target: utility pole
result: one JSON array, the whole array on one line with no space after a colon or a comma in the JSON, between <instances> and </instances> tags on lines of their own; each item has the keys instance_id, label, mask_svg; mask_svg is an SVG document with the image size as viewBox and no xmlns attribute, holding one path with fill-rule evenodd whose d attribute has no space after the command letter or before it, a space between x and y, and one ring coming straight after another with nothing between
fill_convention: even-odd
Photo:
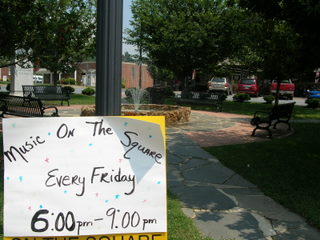
<instances>
[{"instance_id":1,"label":"utility pole","mask_svg":"<svg viewBox=\"0 0 320 240\"><path fill-rule=\"evenodd\" d=\"M97 0L97 40L96 59L97 63L96 98L96 116L110 116L121 115L121 69L122 59L121 61L122 53L122 27L123 5L123 0Z\"/></svg>"}]
</instances>

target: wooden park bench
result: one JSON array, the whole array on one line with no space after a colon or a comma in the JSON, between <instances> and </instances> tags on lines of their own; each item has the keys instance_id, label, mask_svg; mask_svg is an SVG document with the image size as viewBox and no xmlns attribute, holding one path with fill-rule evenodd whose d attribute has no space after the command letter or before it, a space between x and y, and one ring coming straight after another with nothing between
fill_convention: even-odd
<instances>
[{"instance_id":1,"label":"wooden park bench","mask_svg":"<svg viewBox=\"0 0 320 240\"><path fill-rule=\"evenodd\" d=\"M1 112L0 117L4 117L5 114L10 115L12 115L24 117L38 117L55 116L59 116L58 113L58 109L54 106L43 106L43 105L40 99L30 97L26 97L7 95L0 95L0 110ZM45 115L45 111L49 109L52 109L53 111L50 110L51 115Z\"/></svg>"},{"instance_id":2,"label":"wooden park bench","mask_svg":"<svg viewBox=\"0 0 320 240\"><path fill-rule=\"evenodd\" d=\"M273 106L273 107L270 112L260 111L255 112L253 117L251 121L251 125L255 126L255 127L252 133L252 136L256 136L255 135L256 130L260 129L268 131L270 139L272 137L272 133L270 129L272 126L275 130L278 123L284 123L288 125L288 130L290 131L291 130L291 126L289 122L290 118L291 118L295 102L291 103L281 104Z\"/></svg>"},{"instance_id":3,"label":"wooden park bench","mask_svg":"<svg viewBox=\"0 0 320 240\"><path fill-rule=\"evenodd\" d=\"M49 100L47 101L57 100L61 101L61 105L63 105L63 101L67 101L68 105L69 106L70 106L69 102L70 96L69 92L66 90L61 86L57 86L29 85L24 85L22 86L23 92L23 96L26 97L31 97L36 98L42 100Z\"/></svg>"},{"instance_id":4,"label":"wooden park bench","mask_svg":"<svg viewBox=\"0 0 320 240\"><path fill-rule=\"evenodd\" d=\"M217 94L213 93L193 92L192 91L185 94L182 93L180 97L176 97L175 100L177 104L190 103L192 104L207 105L211 106L216 110L220 112L222 111L222 105L225 98L224 95Z\"/></svg>"}]
</instances>

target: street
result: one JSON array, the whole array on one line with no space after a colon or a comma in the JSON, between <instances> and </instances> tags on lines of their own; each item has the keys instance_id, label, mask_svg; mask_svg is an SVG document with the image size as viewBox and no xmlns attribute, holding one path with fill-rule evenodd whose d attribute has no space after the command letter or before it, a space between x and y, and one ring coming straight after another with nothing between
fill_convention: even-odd
<instances>
[{"instance_id":1,"label":"street","mask_svg":"<svg viewBox=\"0 0 320 240\"><path fill-rule=\"evenodd\" d=\"M306 98L298 97L294 97L293 100L279 100L279 103L285 103L292 102L296 102L296 105L301 106L307 106L307 104L305 102ZM251 97L251 101L250 99L249 102L264 103L265 102L263 98L264 97ZM233 95L229 95L227 98L227 100L232 101L233 99Z\"/></svg>"},{"instance_id":2,"label":"street","mask_svg":"<svg viewBox=\"0 0 320 240\"><path fill-rule=\"evenodd\" d=\"M292 102L292 101L296 102L296 105L301 106L307 106L307 104L305 102L306 98L298 97L294 97L293 100L279 100L279 103L283 103ZM251 101L250 99L249 102L263 103L265 102L263 98L264 97L251 97ZM86 87L80 86L74 86L75 90L75 92L73 93L80 94L81 94L81 91ZM0 85L0 92L6 91L6 85L2 84L4 85ZM226 100L231 101L233 101L233 95L229 95ZM122 89L122 94L121 92L122 98L125 97L125 93L124 95L125 89ZM178 94L181 92L179 91L175 91L176 94Z\"/></svg>"}]
</instances>

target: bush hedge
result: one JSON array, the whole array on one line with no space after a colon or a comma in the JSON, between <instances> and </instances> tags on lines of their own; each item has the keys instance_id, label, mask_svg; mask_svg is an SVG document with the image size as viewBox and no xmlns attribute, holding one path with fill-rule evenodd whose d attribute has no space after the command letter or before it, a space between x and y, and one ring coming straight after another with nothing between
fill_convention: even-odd
<instances>
[{"instance_id":1,"label":"bush hedge","mask_svg":"<svg viewBox=\"0 0 320 240\"><path fill-rule=\"evenodd\" d=\"M86 88L82 90L82 94L86 95L90 95L89 96L94 94L95 92L95 90L93 88L89 87Z\"/></svg>"},{"instance_id":2,"label":"bush hedge","mask_svg":"<svg viewBox=\"0 0 320 240\"><path fill-rule=\"evenodd\" d=\"M320 99L316 99L312 98L314 99L307 99L305 102L307 103L307 107L310 108L316 108L320 107Z\"/></svg>"},{"instance_id":3,"label":"bush hedge","mask_svg":"<svg viewBox=\"0 0 320 240\"><path fill-rule=\"evenodd\" d=\"M238 93L233 96L233 100L237 102L243 102L251 99L249 95L245 93Z\"/></svg>"},{"instance_id":4,"label":"bush hedge","mask_svg":"<svg viewBox=\"0 0 320 240\"><path fill-rule=\"evenodd\" d=\"M61 79L60 82L62 84L71 85L75 85L76 84L76 80L73 78L63 78L65 79Z\"/></svg>"},{"instance_id":5,"label":"bush hedge","mask_svg":"<svg viewBox=\"0 0 320 240\"><path fill-rule=\"evenodd\" d=\"M272 95L267 95L263 96L263 98L267 104L271 104L275 99L276 98Z\"/></svg>"}]
</instances>

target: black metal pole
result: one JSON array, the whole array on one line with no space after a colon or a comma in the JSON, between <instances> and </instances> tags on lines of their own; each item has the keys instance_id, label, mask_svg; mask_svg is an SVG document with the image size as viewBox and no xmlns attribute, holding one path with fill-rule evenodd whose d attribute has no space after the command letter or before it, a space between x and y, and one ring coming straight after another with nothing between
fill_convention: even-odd
<instances>
[{"instance_id":1,"label":"black metal pole","mask_svg":"<svg viewBox=\"0 0 320 240\"><path fill-rule=\"evenodd\" d=\"M96 83L96 116L110 116L121 115L121 68L122 46L122 26L123 4L123 0L97 0L97 33L96 74L97 78Z\"/></svg>"}]
</instances>

